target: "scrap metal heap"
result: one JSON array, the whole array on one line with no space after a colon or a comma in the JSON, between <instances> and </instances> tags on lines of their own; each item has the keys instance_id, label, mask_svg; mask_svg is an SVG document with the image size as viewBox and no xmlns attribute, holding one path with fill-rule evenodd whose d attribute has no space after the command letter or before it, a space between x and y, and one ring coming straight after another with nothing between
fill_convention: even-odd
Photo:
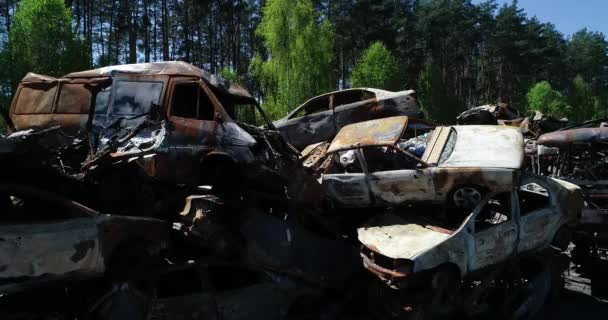
<instances>
[{"instance_id":1,"label":"scrap metal heap","mask_svg":"<svg viewBox=\"0 0 608 320\"><path fill-rule=\"evenodd\" d=\"M577 231L573 240L576 245L574 254L578 261L583 263L590 258L597 258L606 259L608 252L608 167L607 157L608 127L601 119L569 127L540 136L536 142L538 146L537 153L532 156L531 169L542 174L562 179L573 183L581 187L584 196L585 204Z\"/></svg>"},{"instance_id":2,"label":"scrap metal heap","mask_svg":"<svg viewBox=\"0 0 608 320\"><path fill-rule=\"evenodd\" d=\"M10 110L13 132L0 138L0 213L0 319L432 319L438 317L485 318L499 307L506 317L532 315L560 286L561 262L584 203L578 186L524 171L524 139L517 129L498 126L464 126L438 127L410 116L419 111L413 91L391 94L373 89L346 92L357 99L341 102L339 93L328 93L330 109L347 104L351 113L331 114L345 117L338 128L322 137L312 137L302 154L289 144L284 130L277 130L247 90L181 61L108 67L69 74L59 79L29 73L20 84ZM385 106L368 116L370 103ZM395 112L379 112L395 103ZM365 91L379 95L370 100Z\"/></svg>"}]
</instances>

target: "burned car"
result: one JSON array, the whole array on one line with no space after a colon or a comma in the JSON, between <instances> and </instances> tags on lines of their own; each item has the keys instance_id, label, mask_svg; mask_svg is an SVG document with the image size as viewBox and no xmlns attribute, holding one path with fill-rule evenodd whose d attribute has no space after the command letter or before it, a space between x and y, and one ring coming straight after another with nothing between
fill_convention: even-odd
<instances>
[{"instance_id":1,"label":"burned car","mask_svg":"<svg viewBox=\"0 0 608 320\"><path fill-rule=\"evenodd\" d=\"M101 214L70 199L52 192L28 185L0 183L0 211L2 215L0 226L0 317L5 318L18 313L25 318L24 314L78 312L82 306L66 307L65 301L88 303L77 292L90 289L88 298L103 296L106 292L98 291L117 283L125 284L152 270L155 266L149 258L158 257L168 248L170 225L163 221L151 218L121 216ZM47 298L39 300L33 309L29 300L24 304L22 300L37 292L46 294ZM93 280L102 282L89 287L87 282ZM99 315L101 320L113 318Z\"/></svg>"},{"instance_id":2,"label":"burned car","mask_svg":"<svg viewBox=\"0 0 608 320\"><path fill-rule=\"evenodd\" d=\"M184 186L211 185L218 189L237 191L243 188L253 188L262 193L283 196L285 187L290 183L292 199L307 193L301 187L316 184L313 178L309 185L297 179L307 179L308 175L299 169L298 152L286 143L268 120L256 101L246 90L184 62L164 62L114 66L68 74L59 83L86 83L92 97L85 99L84 92L80 97L91 103L91 107L85 108L86 102L79 107L89 110L87 116L80 114L79 123L85 122L87 136L84 142L90 150L79 171L75 173L96 179L101 191L108 190L108 202L132 202L133 194L142 190L142 197L136 196L139 203L154 203L153 198L166 193L137 187L143 178L145 183ZM14 104L17 111L25 92L21 93ZM122 186L128 189L118 193L114 188ZM28 93L43 95L47 93L43 90ZM18 122L19 112L13 112L13 118ZM133 174L138 182L129 183ZM266 130L257 125L266 125Z\"/></svg>"},{"instance_id":3,"label":"burned car","mask_svg":"<svg viewBox=\"0 0 608 320\"><path fill-rule=\"evenodd\" d=\"M274 122L274 124L284 138L297 148L303 148L311 144L331 139L343 127L349 124L368 120L401 115L422 118L423 114L417 102L415 92L411 90L396 92L391 92L383 90L370 88L355 88L329 93L312 98L295 109L284 118Z\"/></svg>"},{"instance_id":4,"label":"burned car","mask_svg":"<svg viewBox=\"0 0 608 320\"><path fill-rule=\"evenodd\" d=\"M530 174L523 176L518 187L505 192L490 194L469 215L464 217L459 224L451 224L429 210L417 211L405 210L377 215L358 229L358 239L363 244L361 254L364 267L394 289L407 289L412 299L427 299L434 302L446 302L453 298L441 295L455 294L461 280L489 277L498 270L497 266L519 257L544 254L544 250L551 247L563 252L570 243L571 229L577 224L583 205L580 187L564 181ZM515 269L506 267L506 273L517 273ZM486 286L497 282L488 281Z\"/></svg>"},{"instance_id":5,"label":"burned car","mask_svg":"<svg viewBox=\"0 0 608 320\"><path fill-rule=\"evenodd\" d=\"M482 198L484 193L506 191L513 187L519 176L523 158L523 137L517 129L503 126L465 126L437 127L429 133L433 126L423 121L402 116L374 120L348 125L342 129L331 143L312 146L305 151L304 164L318 170L326 196L340 207L394 206L417 202L437 203L460 208L473 208Z\"/></svg>"},{"instance_id":6,"label":"burned car","mask_svg":"<svg viewBox=\"0 0 608 320\"><path fill-rule=\"evenodd\" d=\"M530 170L545 175L559 178L575 184L582 188L586 206L582 216L580 224L573 240L576 245L574 253L575 258L604 257L608 251L608 184L605 178L608 174L608 167L606 159L608 136L608 126L598 121L592 121L578 126L563 130L543 134L536 140L537 150L532 158ZM598 127L586 127L593 124Z\"/></svg>"}]
</instances>

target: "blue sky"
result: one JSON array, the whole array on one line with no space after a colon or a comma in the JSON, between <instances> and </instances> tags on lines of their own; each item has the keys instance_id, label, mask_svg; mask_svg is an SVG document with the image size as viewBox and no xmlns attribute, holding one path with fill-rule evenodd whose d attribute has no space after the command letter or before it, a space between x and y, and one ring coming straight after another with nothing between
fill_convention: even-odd
<instances>
[{"instance_id":1,"label":"blue sky","mask_svg":"<svg viewBox=\"0 0 608 320\"><path fill-rule=\"evenodd\" d=\"M567 36L585 27L594 31L599 31L603 33L608 37L608 0L518 0L518 7L523 8L528 17L536 16L542 22L552 22L560 32ZM510 4L513 0L495 0L499 7L504 3ZM474 0L473 3L478 3L483 2L483 0Z\"/></svg>"}]
</instances>

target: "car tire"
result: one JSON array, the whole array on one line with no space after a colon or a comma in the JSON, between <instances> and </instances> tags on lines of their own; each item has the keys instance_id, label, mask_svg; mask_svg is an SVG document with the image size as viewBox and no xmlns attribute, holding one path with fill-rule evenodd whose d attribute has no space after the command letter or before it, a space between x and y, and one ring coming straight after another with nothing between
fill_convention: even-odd
<instances>
[{"instance_id":1,"label":"car tire","mask_svg":"<svg viewBox=\"0 0 608 320\"><path fill-rule=\"evenodd\" d=\"M449 205L454 208L461 209L465 209L472 210L483 198L484 193L480 187L471 185L457 186L448 196Z\"/></svg>"}]
</instances>

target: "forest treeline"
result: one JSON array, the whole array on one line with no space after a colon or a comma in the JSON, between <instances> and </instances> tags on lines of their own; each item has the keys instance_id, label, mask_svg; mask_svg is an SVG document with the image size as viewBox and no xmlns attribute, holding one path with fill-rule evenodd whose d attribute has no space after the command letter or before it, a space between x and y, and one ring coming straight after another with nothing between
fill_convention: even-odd
<instances>
[{"instance_id":1,"label":"forest treeline","mask_svg":"<svg viewBox=\"0 0 608 320\"><path fill-rule=\"evenodd\" d=\"M254 93L273 117L280 117L306 99L320 93L353 86L374 86L392 90L415 89L428 116L439 122L453 121L456 115L467 108L488 103L504 102L522 111L538 109L577 121L604 116L608 105L608 43L602 33L584 29L566 37L549 22L543 22L523 11L514 0L510 5L497 5L494 1L476 2L467 0L147 0L0 0L0 104L6 108L17 83L27 71L56 75L85 68L117 64L171 60L183 60L241 83Z\"/></svg>"}]
</instances>

